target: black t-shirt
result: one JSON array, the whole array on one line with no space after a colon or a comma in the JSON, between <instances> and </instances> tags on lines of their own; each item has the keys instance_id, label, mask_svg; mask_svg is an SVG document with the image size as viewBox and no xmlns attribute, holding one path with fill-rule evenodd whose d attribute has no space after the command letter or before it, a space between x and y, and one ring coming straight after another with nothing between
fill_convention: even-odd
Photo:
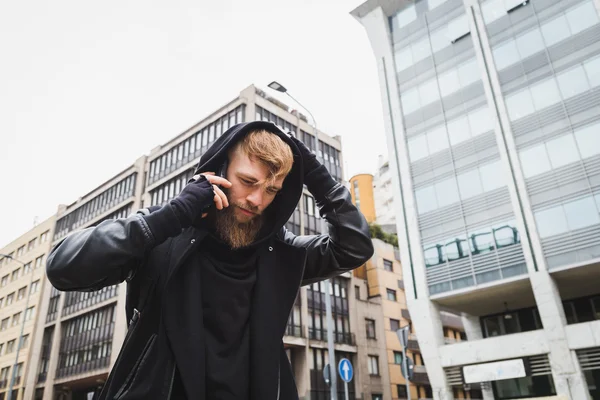
<instances>
[{"instance_id":1,"label":"black t-shirt","mask_svg":"<svg viewBox=\"0 0 600 400\"><path fill-rule=\"evenodd\" d=\"M256 279L256 249L252 248L236 250L234 251L217 239L209 235L199 246L198 261L202 276L202 295L205 336L206 376L206 399L211 400L249 399L249 324L252 293Z\"/></svg>"}]
</instances>

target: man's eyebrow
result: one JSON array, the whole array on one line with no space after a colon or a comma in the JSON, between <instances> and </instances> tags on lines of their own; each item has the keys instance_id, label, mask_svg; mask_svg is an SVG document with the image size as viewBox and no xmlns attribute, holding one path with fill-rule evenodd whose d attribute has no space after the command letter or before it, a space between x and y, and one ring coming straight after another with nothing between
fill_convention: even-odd
<instances>
[{"instance_id":1,"label":"man's eyebrow","mask_svg":"<svg viewBox=\"0 0 600 400\"><path fill-rule=\"evenodd\" d=\"M242 178L246 179L246 180L254 182L258 182L259 181L255 178L242 172L238 172L237 175Z\"/></svg>"}]
</instances>

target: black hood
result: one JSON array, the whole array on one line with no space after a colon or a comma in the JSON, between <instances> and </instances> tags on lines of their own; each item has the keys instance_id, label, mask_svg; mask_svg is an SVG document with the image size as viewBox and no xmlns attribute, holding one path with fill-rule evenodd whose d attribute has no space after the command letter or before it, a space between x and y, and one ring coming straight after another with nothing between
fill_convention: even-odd
<instances>
[{"instance_id":1,"label":"black hood","mask_svg":"<svg viewBox=\"0 0 600 400\"><path fill-rule=\"evenodd\" d=\"M303 189L303 164L299 149L290 137L271 122L259 121L236 124L230 128L218 138L200 159L194 175L202 172L211 171L217 173L226 160L229 150L248 133L255 130L266 130L281 137L290 147L294 155L294 161L292 169L284 181L282 189L271 204L265 211L265 224L258 240L262 241L276 233L285 225L294 211L301 197Z\"/></svg>"}]
</instances>

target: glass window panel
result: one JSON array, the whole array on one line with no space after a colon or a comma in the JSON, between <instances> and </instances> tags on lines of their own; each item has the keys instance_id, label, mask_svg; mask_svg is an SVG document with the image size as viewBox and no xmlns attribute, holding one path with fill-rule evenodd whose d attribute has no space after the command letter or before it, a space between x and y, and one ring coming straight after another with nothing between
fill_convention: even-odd
<instances>
[{"instance_id":1,"label":"glass window panel","mask_svg":"<svg viewBox=\"0 0 600 400\"><path fill-rule=\"evenodd\" d=\"M432 32L430 36L432 50L434 53L450 45L450 41L448 38L447 30L447 26L438 29Z\"/></svg>"},{"instance_id":2,"label":"glass window panel","mask_svg":"<svg viewBox=\"0 0 600 400\"><path fill-rule=\"evenodd\" d=\"M471 131L471 136L476 136L484 133L490 131L493 127L492 118L491 120L489 111L487 107L483 107L483 108L473 111L468 114L468 119Z\"/></svg>"},{"instance_id":3,"label":"glass window panel","mask_svg":"<svg viewBox=\"0 0 600 400\"><path fill-rule=\"evenodd\" d=\"M507 223L493 228L493 232L495 240L497 247L503 247L515 244L518 242L518 237L516 229L513 224Z\"/></svg>"},{"instance_id":4,"label":"glass window panel","mask_svg":"<svg viewBox=\"0 0 600 400\"><path fill-rule=\"evenodd\" d=\"M519 61L520 59L519 52L517 48L516 44L514 40L510 40L498 46L493 49L493 55L496 66L499 71Z\"/></svg>"},{"instance_id":5,"label":"glass window panel","mask_svg":"<svg viewBox=\"0 0 600 400\"><path fill-rule=\"evenodd\" d=\"M415 195L419 214L425 213L434 209L438 208L435 189L433 186L429 186L415 191Z\"/></svg>"},{"instance_id":6,"label":"glass window panel","mask_svg":"<svg viewBox=\"0 0 600 400\"><path fill-rule=\"evenodd\" d=\"M401 96L401 100L404 114L406 115L420 108L420 101L419 94L417 88L415 88L405 92Z\"/></svg>"},{"instance_id":7,"label":"glass window panel","mask_svg":"<svg viewBox=\"0 0 600 400\"><path fill-rule=\"evenodd\" d=\"M478 62L474 59L460 66L458 70L460 82L462 87L466 87L470 84L480 80L480 75L477 63Z\"/></svg>"},{"instance_id":8,"label":"glass window panel","mask_svg":"<svg viewBox=\"0 0 600 400\"><path fill-rule=\"evenodd\" d=\"M432 80L425 82L419 86L419 94L421 102L421 107L427 105L436 101L440 98L436 79L432 79Z\"/></svg>"},{"instance_id":9,"label":"glass window panel","mask_svg":"<svg viewBox=\"0 0 600 400\"><path fill-rule=\"evenodd\" d=\"M584 68L587 74L589 82L592 87L600 86L600 57L597 57L584 63Z\"/></svg>"},{"instance_id":10,"label":"glass window panel","mask_svg":"<svg viewBox=\"0 0 600 400\"><path fill-rule=\"evenodd\" d=\"M396 52L394 56L395 56L396 70L401 71L413 65L413 59L412 52L410 47L406 47Z\"/></svg>"},{"instance_id":11,"label":"glass window panel","mask_svg":"<svg viewBox=\"0 0 600 400\"><path fill-rule=\"evenodd\" d=\"M535 108L538 111L543 109L556 103L560 101L560 96L556 82L553 77L551 78L531 86L531 92Z\"/></svg>"},{"instance_id":12,"label":"glass window panel","mask_svg":"<svg viewBox=\"0 0 600 400\"><path fill-rule=\"evenodd\" d=\"M447 128L450 140L451 145L453 146L470 139L471 135L470 129L467 117L463 116L463 117L458 118L451 121L447 124Z\"/></svg>"},{"instance_id":13,"label":"glass window panel","mask_svg":"<svg viewBox=\"0 0 600 400\"><path fill-rule=\"evenodd\" d=\"M545 47L543 39L541 34L539 28L536 28L522 35L516 39L516 43L518 48L521 59L524 59L545 49Z\"/></svg>"},{"instance_id":14,"label":"glass window panel","mask_svg":"<svg viewBox=\"0 0 600 400\"><path fill-rule=\"evenodd\" d=\"M426 265L429 266L437 265L441 263L445 262L444 252L442 247L438 245L434 245L430 246L426 246L424 249L424 256Z\"/></svg>"},{"instance_id":15,"label":"glass window panel","mask_svg":"<svg viewBox=\"0 0 600 400\"><path fill-rule=\"evenodd\" d=\"M457 177L461 199L467 199L483 193L483 188L480 177L479 170L475 169L458 175Z\"/></svg>"},{"instance_id":16,"label":"glass window panel","mask_svg":"<svg viewBox=\"0 0 600 400\"><path fill-rule=\"evenodd\" d=\"M594 197L597 209L598 210L600 211L600 193L596 194L595 193ZM599 311L600 313L600 309L599 307Z\"/></svg>"},{"instance_id":17,"label":"glass window panel","mask_svg":"<svg viewBox=\"0 0 600 400\"><path fill-rule=\"evenodd\" d=\"M466 238L467 237L463 236L454 239L446 244L445 248L448 261L451 261L463 258L469 254Z\"/></svg>"},{"instance_id":18,"label":"glass window panel","mask_svg":"<svg viewBox=\"0 0 600 400\"><path fill-rule=\"evenodd\" d=\"M479 168L484 192L490 191L502 187L506 185L506 174L502 170L502 165L500 160L480 167Z\"/></svg>"},{"instance_id":19,"label":"glass window panel","mask_svg":"<svg viewBox=\"0 0 600 400\"><path fill-rule=\"evenodd\" d=\"M600 154L600 122L595 124L586 126L575 131L575 136L579 149L582 158L585 158Z\"/></svg>"},{"instance_id":20,"label":"glass window panel","mask_svg":"<svg viewBox=\"0 0 600 400\"><path fill-rule=\"evenodd\" d=\"M442 97L448 96L448 95L457 91L460 89L460 83L459 79L458 70L453 69L439 76L439 81L440 89Z\"/></svg>"},{"instance_id":21,"label":"glass window panel","mask_svg":"<svg viewBox=\"0 0 600 400\"><path fill-rule=\"evenodd\" d=\"M470 245L472 249L473 253L478 254L488 252L493 250L495 245L495 241L491 229L487 228L471 232L470 233Z\"/></svg>"},{"instance_id":22,"label":"glass window panel","mask_svg":"<svg viewBox=\"0 0 600 400\"><path fill-rule=\"evenodd\" d=\"M506 104L508 111L510 120L513 121L524 117L534 112L533 103L529 89L524 90L511 95L506 98Z\"/></svg>"},{"instance_id":23,"label":"glass window panel","mask_svg":"<svg viewBox=\"0 0 600 400\"><path fill-rule=\"evenodd\" d=\"M567 38L571 35L567 20L564 15L560 15L560 16L552 20L545 23L541 26L541 31L545 41L546 46L551 46Z\"/></svg>"},{"instance_id":24,"label":"glass window panel","mask_svg":"<svg viewBox=\"0 0 600 400\"><path fill-rule=\"evenodd\" d=\"M556 77L563 99L567 99L590 89L590 88L585 71L581 65L559 74Z\"/></svg>"},{"instance_id":25,"label":"glass window panel","mask_svg":"<svg viewBox=\"0 0 600 400\"><path fill-rule=\"evenodd\" d=\"M409 140L408 143L409 154L410 158L413 162L426 157L430 154L429 153L427 142L427 136L423 134Z\"/></svg>"},{"instance_id":26,"label":"glass window panel","mask_svg":"<svg viewBox=\"0 0 600 400\"><path fill-rule=\"evenodd\" d=\"M588 1L566 12L566 17L572 34L574 35L598 23L598 12L594 5L591 1Z\"/></svg>"},{"instance_id":27,"label":"glass window panel","mask_svg":"<svg viewBox=\"0 0 600 400\"><path fill-rule=\"evenodd\" d=\"M462 14L462 15L454 19L448 23L448 33L450 41L452 42L466 34L470 31L468 19L466 14Z\"/></svg>"},{"instance_id":28,"label":"glass window panel","mask_svg":"<svg viewBox=\"0 0 600 400\"><path fill-rule=\"evenodd\" d=\"M454 203L459 201L456 178L452 177L442 181L435 184L435 190L437 195L438 203L439 207L443 207Z\"/></svg>"},{"instance_id":29,"label":"glass window panel","mask_svg":"<svg viewBox=\"0 0 600 400\"><path fill-rule=\"evenodd\" d=\"M491 0L486 2L481 5L482 12L486 25L500 18L505 15L506 15L506 11L503 0Z\"/></svg>"},{"instance_id":30,"label":"glass window panel","mask_svg":"<svg viewBox=\"0 0 600 400\"><path fill-rule=\"evenodd\" d=\"M593 196L583 198L565 204L564 207L568 225L571 230L579 229L600 223L600 216L596 207Z\"/></svg>"},{"instance_id":31,"label":"glass window panel","mask_svg":"<svg viewBox=\"0 0 600 400\"><path fill-rule=\"evenodd\" d=\"M425 59L431 55L431 52L429 42L429 38L425 36L425 38L415 43L411 46L413 58L413 62L416 63L420 61Z\"/></svg>"},{"instance_id":32,"label":"glass window panel","mask_svg":"<svg viewBox=\"0 0 600 400\"><path fill-rule=\"evenodd\" d=\"M448 139L445 127L442 125L427 133L428 146L430 155L448 148L449 146Z\"/></svg>"},{"instance_id":33,"label":"glass window panel","mask_svg":"<svg viewBox=\"0 0 600 400\"><path fill-rule=\"evenodd\" d=\"M525 179L548 171L551 169L551 166L544 143L521 151L520 150L519 154Z\"/></svg>"},{"instance_id":34,"label":"glass window panel","mask_svg":"<svg viewBox=\"0 0 600 400\"><path fill-rule=\"evenodd\" d=\"M580 159L576 144L572 133L558 138L551 140L546 143L547 151L552 168L557 168L574 162Z\"/></svg>"},{"instance_id":35,"label":"glass window panel","mask_svg":"<svg viewBox=\"0 0 600 400\"><path fill-rule=\"evenodd\" d=\"M414 4L407 7L395 15L396 23L398 28L401 28L407 25L416 20L417 16L416 11Z\"/></svg>"},{"instance_id":36,"label":"glass window panel","mask_svg":"<svg viewBox=\"0 0 600 400\"><path fill-rule=\"evenodd\" d=\"M540 237L545 238L567 232L568 228L567 222L562 205L561 205L548 209L535 212L534 214Z\"/></svg>"}]
</instances>

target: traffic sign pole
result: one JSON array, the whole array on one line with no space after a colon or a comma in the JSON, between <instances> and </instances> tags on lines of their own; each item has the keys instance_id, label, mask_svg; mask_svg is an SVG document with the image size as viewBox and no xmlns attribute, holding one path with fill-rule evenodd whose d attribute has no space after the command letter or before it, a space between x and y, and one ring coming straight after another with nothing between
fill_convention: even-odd
<instances>
[{"instance_id":1,"label":"traffic sign pole","mask_svg":"<svg viewBox=\"0 0 600 400\"><path fill-rule=\"evenodd\" d=\"M349 400L348 383L349 382L344 382L345 390L345 400Z\"/></svg>"},{"instance_id":2,"label":"traffic sign pole","mask_svg":"<svg viewBox=\"0 0 600 400\"><path fill-rule=\"evenodd\" d=\"M402 361L403 369L406 382L407 400L411 400L410 386L409 379L409 373L407 357L406 350L408 342L408 334L410 327L409 325L397 330L397 334L402 347L403 360Z\"/></svg>"}]
</instances>

